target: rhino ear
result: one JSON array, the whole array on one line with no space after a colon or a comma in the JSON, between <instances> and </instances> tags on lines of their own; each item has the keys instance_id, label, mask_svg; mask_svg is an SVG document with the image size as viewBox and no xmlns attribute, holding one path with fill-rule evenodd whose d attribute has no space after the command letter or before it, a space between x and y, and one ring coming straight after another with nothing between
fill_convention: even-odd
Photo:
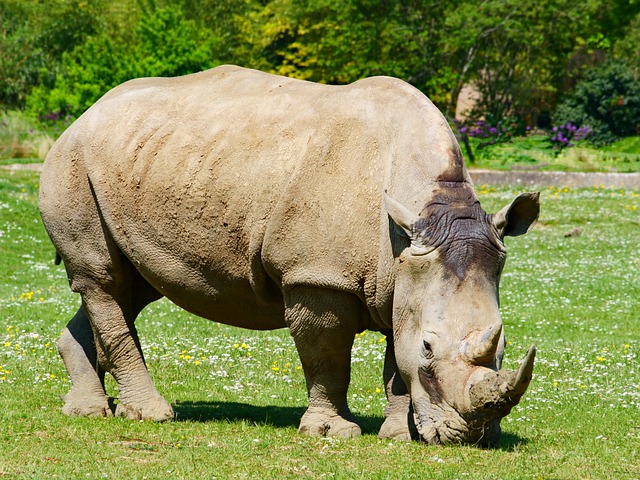
<instances>
[{"instance_id":1,"label":"rhino ear","mask_svg":"<svg viewBox=\"0 0 640 480\"><path fill-rule=\"evenodd\" d=\"M412 227L415 222L416 218L413 213L404 206L392 198L385 192L383 199L384 203L384 207L390 217L393 221L396 227L396 231L400 234L412 239Z\"/></svg>"},{"instance_id":2,"label":"rhino ear","mask_svg":"<svg viewBox=\"0 0 640 480\"><path fill-rule=\"evenodd\" d=\"M506 236L518 236L527 233L537 220L539 215L540 208L539 201L539 192L533 193L522 193L515 198L513 202L502 209L491 218L502 238Z\"/></svg>"}]
</instances>

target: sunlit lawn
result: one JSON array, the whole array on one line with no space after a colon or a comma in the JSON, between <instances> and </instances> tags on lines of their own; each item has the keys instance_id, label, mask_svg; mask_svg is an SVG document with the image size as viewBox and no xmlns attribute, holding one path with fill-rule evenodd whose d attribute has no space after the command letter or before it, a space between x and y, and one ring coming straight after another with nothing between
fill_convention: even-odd
<instances>
[{"instance_id":1,"label":"sunlit lawn","mask_svg":"<svg viewBox=\"0 0 640 480\"><path fill-rule=\"evenodd\" d=\"M475 162L474 167L496 170L526 169L560 171L629 172L640 172L640 137L627 137L607 146L597 148L586 143L581 143L577 146L559 151L552 148L544 135L531 135L524 137L516 137L510 141L475 149ZM482 141L474 138L471 143L475 147Z\"/></svg>"},{"instance_id":2,"label":"sunlit lawn","mask_svg":"<svg viewBox=\"0 0 640 480\"><path fill-rule=\"evenodd\" d=\"M542 221L531 234L508 240L509 257L501 285L502 308L508 341L506 368L514 368L529 344L535 343L539 351L534 379L525 398L503 422L504 440L495 450L456 446L438 447L376 439L385 403L381 375L384 342L378 333L366 332L355 339L350 405L363 425L364 436L355 440L307 438L295 432L306 402L304 381L296 351L287 331L255 332L218 325L188 315L164 300L148 307L137 322L151 373L159 390L175 407L178 419L167 423L133 422L118 418L98 419L67 418L60 413L61 399L70 385L55 346L58 335L78 306L78 298L69 292L63 267L53 265L54 252L37 216L37 173L0 171L0 476L28 478L381 478L468 478L473 479L640 478L640 194L631 191L551 188L542 190ZM518 193L514 189L477 187L486 210L496 211ZM113 381L108 382L110 393L118 396Z\"/></svg>"}]
</instances>

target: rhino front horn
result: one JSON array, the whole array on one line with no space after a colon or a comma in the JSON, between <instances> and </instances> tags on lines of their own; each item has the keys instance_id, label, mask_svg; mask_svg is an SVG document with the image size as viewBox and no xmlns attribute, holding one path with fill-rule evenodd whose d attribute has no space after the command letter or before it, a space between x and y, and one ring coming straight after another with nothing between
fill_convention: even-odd
<instances>
[{"instance_id":1,"label":"rhino front horn","mask_svg":"<svg viewBox=\"0 0 640 480\"><path fill-rule=\"evenodd\" d=\"M512 390L513 394L518 395L518 400L525 392L532 378L536 349L534 345L531 345L524 360L516 373L513 383Z\"/></svg>"},{"instance_id":2,"label":"rhino front horn","mask_svg":"<svg viewBox=\"0 0 640 480\"><path fill-rule=\"evenodd\" d=\"M525 358L516 372L503 370L496 372L491 372L486 375L477 383L471 386L469 393L471 406L473 410L489 410L501 417L506 416L514 406L518 403L528 387L532 377L535 356L536 350L533 344L529 349Z\"/></svg>"}]
</instances>

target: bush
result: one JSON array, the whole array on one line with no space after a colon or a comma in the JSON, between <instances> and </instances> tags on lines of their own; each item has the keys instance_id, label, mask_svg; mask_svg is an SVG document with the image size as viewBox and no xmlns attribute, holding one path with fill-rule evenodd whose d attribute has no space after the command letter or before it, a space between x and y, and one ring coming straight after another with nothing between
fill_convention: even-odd
<instances>
[{"instance_id":1,"label":"bush","mask_svg":"<svg viewBox=\"0 0 640 480\"><path fill-rule=\"evenodd\" d=\"M589 127L585 126L578 127L570 122L564 124L559 127L555 126L552 129L547 139L551 144L554 149L561 150L565 148L574 146L576 141L577 142L584 140L591 134Z\"/></svg>"},{"instance_id":2,"label":"bush","mask_svg":"<svg viewBox=\"0 0 640 480\"><path fill-rule=\"evenodd\" d=\"M559 104L553 116L555 125L572 123L576 125L588 126L591 133L588 141L597 146L608 144L622 137L635 135L640 133L640 83L634 76L630 68L618 61L609 61L587 72L571 94Z\"/></svg>"},{"instance_id":3,"label":"bush","mask_svg":"<svg viewBox=\"0 0 640 480\"><path fill-rule=\"evenodd\" d=\"M514 135L518 134L520 130L518 122L513 119L508 118L501 122L497 122L494 126L485 120L479 120L471 125L466 125L454 118L453 123L459 134L463 136L467 136L478 140L476 148L481 148L492 145L509 141Z\"/></svg>"}]
</instances>

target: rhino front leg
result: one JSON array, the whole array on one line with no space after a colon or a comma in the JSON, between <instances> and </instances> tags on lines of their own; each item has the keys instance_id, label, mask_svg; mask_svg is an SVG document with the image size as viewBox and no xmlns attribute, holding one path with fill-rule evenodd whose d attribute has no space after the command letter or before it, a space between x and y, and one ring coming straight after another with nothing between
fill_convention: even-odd
<instances>
[{"instance_id":1,"label":"rhino front leg","mask_svg":"<svg viewBox=\"0 0 640 480\"><path fill-rule=\"evenodd\" d=\"M396 362L392 334L387 335L387 343L383 375L388 404L385 410L385 420L379 432L379 438L402 440L408 441L418 437L418 433L413 418L413 412L411 404L411 398L405 383L399 373Z\"/></svg>"},{"instance_id":2,"label":"rhino front leg","mask_svg":"<svg viewBox=\"0 0 640 480\"><path fill-rule=\"evenodd\" d=\"M81 306L63 332L58 342L58 349L72 382L72 390L62 398L64 402L63 413L72 416L110 416L116 411L112 400L107 395L104 388L104 371L98 363L93 334L84 306Z\"/></svg>"},{"instance_id":3,"label":"rhino front leg","mask_svg":"<svg viewBox=\"0 0 640 480\"><path fill-rule=\"evenodd\" d=\"M299 432L304 434L322 436L349 437L360 436L361 430L349 409L347 402L347 392L350 379L350 368L351 350L358 323L359 305L356 297L348 293L319 288L305 287L292 288L285 296L286 308L286 320L296 345L303 366L308 392L309 406L301 420Z\"/></svg>"}]
</instances>

